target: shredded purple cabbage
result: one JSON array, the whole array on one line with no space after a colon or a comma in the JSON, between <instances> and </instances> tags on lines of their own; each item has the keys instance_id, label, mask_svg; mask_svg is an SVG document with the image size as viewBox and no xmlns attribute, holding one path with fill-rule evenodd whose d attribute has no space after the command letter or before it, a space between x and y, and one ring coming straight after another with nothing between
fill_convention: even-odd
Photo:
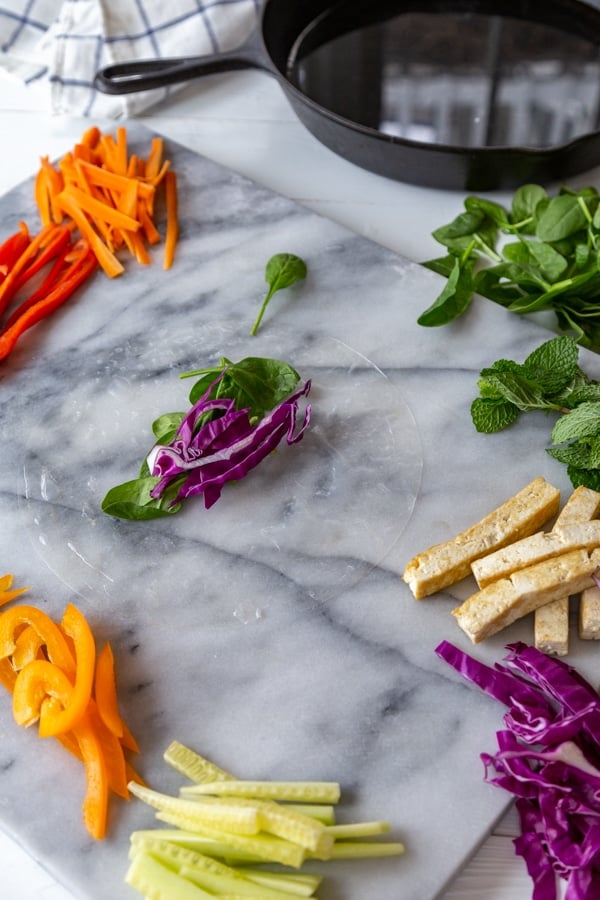
<instances>
[{"instance_id":1,"label":"shredded purple cabbage","mask_svg":"<svg viewBox=\"0 0 600 900\"><path fill-rule=\"evenodd\" d=\"M505 728L497 733L498 750L495 754L482 753L486 781L507 791L515 797L522 833L514 842L516 854L523 857L533 883L532 900L558 900L558 878L566 881L565 900L595 900L600 897L600 695L572 666L521 642L507 645L508 656L492 667L478 661L445 640L436 649L436 653L467 679L508 708L503 720Z\"/></svg>"},{"instance_id":2,"label":"shredded purple cabbage","mask_svg":"<svg viewBox=\"0 0 600 900\"><path fill-rule=\"evenodd\" d=\"M147 460L151 474L160 479L149 494L155 499L159 498L175 479L185 476L171 507L192 495L203 494L205 507L210 508L219 498L223 487L227 482L240 480L274 450L284 437L289 445L300 441L310 420L310 405L306 406L301 426L297 428L299 400L310 392L311 384L310 379L304 386L278 405L256 424L250 422L248 409L236 410L232 399L208 399L214 383L192 407L181 422L174 439L168 446L158 445L153 448ZM219 416L199 425L205 414L219 412Z\"/></svg>"}]
</instances>

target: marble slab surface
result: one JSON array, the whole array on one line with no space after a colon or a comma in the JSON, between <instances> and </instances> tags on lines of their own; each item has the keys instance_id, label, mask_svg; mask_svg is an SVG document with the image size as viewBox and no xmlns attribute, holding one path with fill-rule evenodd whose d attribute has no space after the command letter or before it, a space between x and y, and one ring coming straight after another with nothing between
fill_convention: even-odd
<instances>
[{"instance_id":1,"label":"marble slab surface","mask_svg":"<svg viewBox=\"0 0 600 900\"><path fill-rule=\"evenodd\" d=\"M483 783L479 752L492 749L502 710L459 681L432 652L443 637L472 650L449 613L470 584L418 603L399 577L412 554L457 532L541 474L568 494L566 475L544 452L549 431L546 417L532 416L510 432L488 438L475 434L468 414L479 370L501 355L521 359L549 333L483 301L462 321L445 329L422 330L415 320L442 287L440 277L169 141L168 152L180 178L181 242L172 272L130 265L125 276L110 282L101 275L50 321L32 331L0 370L0 519L3 569L33 588L27 598L58 617L71 599L87 612L99 642L110 638L115 650L123 711L142 748L138 769L159 790L176 790L180 780L162 763L162 752L175 737L242 777L337 779L344 789L340 819L386 818L408 850L402 859L327 865L323 900L433 900L443 889L506 809L508 797ZM207 512L199 499L173 518L149 523L124 522L104 516L99 505L108 487L132 477L151 443L150 422L164 411L185 407L189 385L177 378L182 371L252 354L281 357L312 381L313 424L299 445L282 448ZM153 825L152 812L137 802L112 804L109 838L93 845L80 823L84 773L62 750L15 726L7 697L0 701L0 825L81 899L114 900L135 896L123 883L130 830ZM264 263L283 250L303 256L310 270L306 281L274 299L256 338L248 333L265 290ZM30 181L0 200L0 233L35 217ZM532 638L529 621L476 648L479 659L496 660L509 640ZM597 647L573 640L572 661L597 682ZM599 378L598 358L582 352L582 365ZM145 148L150 133L130 127Z\"/></svg>"}]
</instances>

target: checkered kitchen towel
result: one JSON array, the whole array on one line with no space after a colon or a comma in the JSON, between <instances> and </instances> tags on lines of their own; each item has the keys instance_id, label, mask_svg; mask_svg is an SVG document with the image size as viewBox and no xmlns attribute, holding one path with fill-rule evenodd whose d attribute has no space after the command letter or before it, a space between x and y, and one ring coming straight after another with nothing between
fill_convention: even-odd
<instances>
[{"instance_id":1,"label":"checkered kitchen towel","mask_svg":"<svg viewBox=\"0 0 600 900\"><path fill-rule=\"evenodd\" d=\"M120 96L105 95L95 90L92 83L98 69L113 63L145 58L204 54L233 49L242 43L256 24L260 0L0 0L0 69L27 83L48 89L52 112L99 117L127 117L163 99L170 88Z\"/></svg>"}]
</instances>

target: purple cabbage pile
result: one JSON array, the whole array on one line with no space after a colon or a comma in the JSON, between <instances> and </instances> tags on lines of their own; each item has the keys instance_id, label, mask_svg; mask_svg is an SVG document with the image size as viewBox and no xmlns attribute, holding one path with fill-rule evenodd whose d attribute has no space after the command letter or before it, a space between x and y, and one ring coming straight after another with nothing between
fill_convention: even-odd
<instances>
[{"instance_id":1,"label":"purple cabbage pile","mask_svg":"<svg viewBox=\"0 0 600 900\"><path fill-rule=\"evenodd\" d=\"M533 883L532 900L558 900L558 879L566 881L565 900L595 900L600 897L600 695L573 667L521 642L507 645L508 654L502 662L490 667L474 659L445 640L436 649L436 653L464 677L507 707L503 720L505 728L497 733L498 751L493 754L483 753L481 757L485 768L485 779L514 795L522 833L515 841L515 852L524 859Z\"/></svg>"}]
</instances>

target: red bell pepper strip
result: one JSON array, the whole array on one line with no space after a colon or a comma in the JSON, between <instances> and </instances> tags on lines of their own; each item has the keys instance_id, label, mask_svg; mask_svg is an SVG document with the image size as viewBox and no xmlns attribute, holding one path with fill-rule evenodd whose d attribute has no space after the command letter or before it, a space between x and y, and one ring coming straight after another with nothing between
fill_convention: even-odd
<instances>
[{"instance_id":1,"label":"red bell pepper strip","mask_svg":"<svg viewBox=\"0 0 600 900\"><path fill-rule=\"evenodd\" d=\"M40 246L40 249L33 260L24 268L16 279L15 284L15 289L18 290L34 275L38 272L48 263L59 255L63 249L70 244L71 236L71 231L67 225L52 225L49 234L49 239Z\"/></svg>"},{"instance_id":2,"label":"red bell pepper strip","mask_svg":"<svg viewBox=\"0 0 600 900\"><path fill-rule=\"evenodd\" d=\"M21 222L19 230L4 241L0 248L0 284L4 281L6 276L26 249L31 240L28 229L25 223Z\"/></svg>"},{"instance_id":3,"label":"red bell pepper strip","mask_svg":"<svg viewBox=\"0 0 600 900\"><path fill-rule=\"evenodd\" d=\"M66 273L44 297L31 304L27 301L11 317L10 321L0 333L0 361L8 356L23 333L59 308L92 273L98 265L95 255L88 250L82 257L68 269Z\"/></svg>"},{"instance_id":4,"label":"red bell pepper strip","mask_svg":"<svg viewBox=\"0 0 600 900\"><path fill-rule=\"evenodd\" d=\"M0 314L2 314L7 308L18 288L18 280L21 274L34 259L39 250L46 245L49 237L55 230L58 226L52 224L42 228L40 232L33 238L30 241L22 253L13 263L0 285Z\"/></svg>"}]
</instances>

